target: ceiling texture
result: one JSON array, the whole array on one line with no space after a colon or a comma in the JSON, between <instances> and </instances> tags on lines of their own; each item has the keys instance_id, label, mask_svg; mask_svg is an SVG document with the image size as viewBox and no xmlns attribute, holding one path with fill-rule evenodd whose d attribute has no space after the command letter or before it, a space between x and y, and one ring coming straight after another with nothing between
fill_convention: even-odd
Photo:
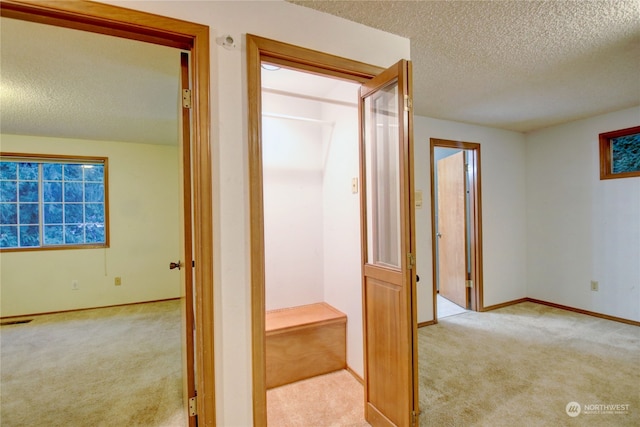
<instances>
[{"instance_id":1,"label":"ceiling texture","mask_svg":"<svg viewBox=\"0 0 640 427\"><path fill-rule=\"evenodd\" d=\"M178 122L180 93L179 88L180 66L180 51L172 48L115 37L7 18L0 18L1 49L0 98L1 133L67 138L176 145L179 137Z\"/></svg>"},{"instance_id":2,"label":"ceiling texture","mask_svg":"<svg viewBox=\"0 0 640 427\"><path fill-rule=\"evenodd\" d=\"M635 0L592 1L308 1L289 1L411 39L414 84L414 112L418 115L524 132L640 105L640 2ZM1 18L0 124L2 133L130 142L175 144L178 138L179 50L166 47L34 23ZM301 82L297 87L302 92L318 87Z\"/></svg>"},{"instance_id":3,"label":"ceiling texture","mask_svg":"<svg viewBox=\"0 0 640 427\"><path fill-rule=\"evenodd\" d=\"M518 1L321 1L287 0L292 3L318 10L410 39L414 88L414 111L417 115L525 132L640 105L640 1L634 0Z\"/></svg>"}]
</instances>

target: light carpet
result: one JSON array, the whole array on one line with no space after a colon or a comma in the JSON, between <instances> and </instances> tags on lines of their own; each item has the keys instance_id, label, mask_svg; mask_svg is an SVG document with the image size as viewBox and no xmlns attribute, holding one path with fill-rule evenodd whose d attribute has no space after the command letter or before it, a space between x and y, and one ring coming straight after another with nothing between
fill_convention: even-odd
<instances>
[{"instance_id":1,"label":"light carpet","mask_svg":"<svg viewBox=\"0 0 640 427\"><path fill-rule=\"evenodd\" d=\"M83 426L102 427L143 426L183 427L185 423L182 402L181 316L179 300L141 304L38 316L30 323L0 327L0 383L1 387L0 424L4 427L35 426Z\"/></svg>"},{"instance_id":2,"label":"light carpet","mask_svg":"<svg viewBox=\"0 0 640 427\"><path fill-rule=\"evenodd\" d=\"M484 313L470 312L441 319L437 325L419 328L419 350L421 426L636 426L640 425L640 328L629 325L527 302ZM623 413L606 413L599 405L629 405ZM568 416L566 408L571 401L580 404L581 413L574 417Z\"/></svg>"},{"instance_id":3,"label":"light carpet","mask_svg":"<svg viewBox=\"0 0 640 427\"><path fill-rule=\"evenodd\" d=\"M267 390L267 410L268 426L273 427L368 427L369 425L364 419L364 395L363 387L348 371L343 370Z\"/></svg>"}]
</instances>

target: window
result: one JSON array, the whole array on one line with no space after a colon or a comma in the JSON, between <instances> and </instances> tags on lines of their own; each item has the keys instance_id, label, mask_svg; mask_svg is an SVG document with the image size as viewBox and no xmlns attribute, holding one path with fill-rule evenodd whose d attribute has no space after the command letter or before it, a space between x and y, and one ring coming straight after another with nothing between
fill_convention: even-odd
<instances>
[{"instance_id":1,"label":"window","mask_svg":"<svg viewBox=\"0 0 640 427\"><path fill-rule=\"evenodd\" d=\"M107 158L90 158L74 156L52 156L4 153L0 153L0 250L7 251L12 250L50 249L100 247L108 247L108 223Z\"/></svg>"},{"instance_id":2,"label":"window","mask_svg":"<svg viewBox=\"0 0 640 427\"><path fill-rule=\"evenodd\" d=\"M600 179L606 179L630 177L640 177L640 126L599 134L600 148Z\"/></svg>"}]
</instances>

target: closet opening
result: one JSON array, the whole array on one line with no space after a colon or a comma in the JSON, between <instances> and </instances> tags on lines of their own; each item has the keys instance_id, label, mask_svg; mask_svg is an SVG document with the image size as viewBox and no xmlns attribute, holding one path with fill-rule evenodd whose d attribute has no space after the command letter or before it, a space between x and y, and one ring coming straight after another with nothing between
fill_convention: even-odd
<instances>
[{"instance_id":1,"label":"closet opening","mask_svg":"<svg viewBox=\"0 0 640 427\"><path fill-rule=\"evenodd\" d=\"M266 380L267 396L267 420L269 425L288 425L301 420L314 426L338 421L352 425L363 420L363 345L359 174L358 83L322 76L261 62L262 130L262 179L264 235Z\"/></svg>"}]
</instances>

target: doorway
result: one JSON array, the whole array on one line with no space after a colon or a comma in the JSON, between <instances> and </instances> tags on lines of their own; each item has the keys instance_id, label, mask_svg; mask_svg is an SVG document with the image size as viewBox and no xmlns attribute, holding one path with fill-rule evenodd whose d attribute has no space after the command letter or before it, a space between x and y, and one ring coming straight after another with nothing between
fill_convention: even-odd
<instances>
[{"instance_id":1,"label":"doorway","mask_svg":"<svg viewBox=\"0 0 640 427\"><path fill-rule=\"evenodd\" d=\"M215 423L214 375L213 362L213 274L211 266L213 239L211 232L212 226L211 159L209 149L209 126L210 118L208 106L209 89L208 84L209 69L208 28L204 26L107 5L84 2L51 3L2 1L2 17L31 21L158 44L189 51L194 59L194 67L187 74L196 89L192 94L191 122L195 131L183 155L185 171L183 177L185 190L194 197L194 258L201 261L195 271L195 285L183 288L185 305L190 307L195 292L195 311L194 322L183 329L183 348L188 353L194 354L194 363L184 362L186 378L193 377L195 371L198 376L192 383L198 383L198 415L204 426ZM194 415L189 417L189 425L195 425L195 413L189 414L188 405L185 401L185 414ZM185 217L184 224L188 237L193 232ZM199 344L194 352L193 335L193 325L195 325L195 341ZM190 253L190 243L185 241L186 254ZM184 384L185 389L192 389L187 379ZM194 172L191 179L186 171L192 168ZM182 259L191 265L191 256ZM189 395L195 401L195 393L189 391ZM191 203L186 201L184 205L190 208ZM189 317L189 310L185 310L185 316ZM186 126L190 121L184 119Z\"/></svg>"},{"instance_id":2,"label":"doorway","mask_svg":"<svg viewBox=\"0 0 640 427\"><path fill-rule=\"evenodd\" d=\"M361 403L363 374L360 216L359 192L358 111L357 104L359 84L291 69L263 62L261 66L262 98L262 144L265 265L265 293L268 419L270 425L287 425L303 416L309 424L320 425L338 419L346 423L359 423L357 410L344 408L344 401ZM319 412L318 403L304 404L304 396L285 397L286 391L297 389L297 381L302 381L320 395L324 406L333 410ZM328 375L340 386L331 388L323 387ZM286 332L284 325L275 325L286 320L287 327L297 328L297 332Z\"/></svg>"},{"instance_id":3,"label":"doorway","mask_svg":"<svg viewBox=\"0 0 640 427\"><path fill-rule=\"evenodd\" d=\"M482 286L481 203L480 186L480 144L437 139L430 140L432 199L433 259L433 270L434 319L463 313L468 310L483 311Z\"/></svg>"},{"instance_id":4,"label":"doorway","mask_svg":"<svg viewBox=\"0 0 640 427\"><path fill-rule=\"evenodd\" d=\"M413 200L413 162L410 68L410 62L401 61L386 70L349 60L247 34L247 61L249 117L249 160L251 189L252 307L252 328L254 425L266 426L265 287L265 237L263 185L263 133L261 89L261 65L265 63L361 83L359 102L361 139L366 142L360 144L360 193L363 314L365 417L373 425L409 426L416 421L418 410L415 293L415 277L413 273L415 246L413 210L409 208Z\"/></svg>"}]
</instances>

